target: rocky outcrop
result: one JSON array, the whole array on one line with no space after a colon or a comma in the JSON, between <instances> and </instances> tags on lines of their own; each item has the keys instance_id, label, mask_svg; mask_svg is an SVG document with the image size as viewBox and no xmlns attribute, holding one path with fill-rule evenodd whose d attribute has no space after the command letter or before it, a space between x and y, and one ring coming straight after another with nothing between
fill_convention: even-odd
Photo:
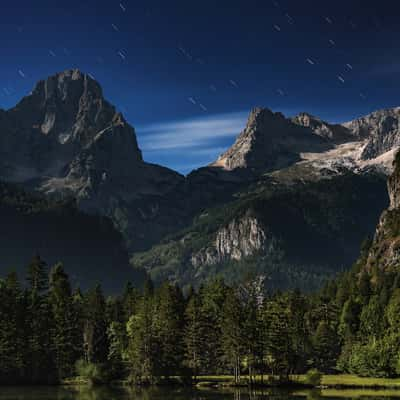
<instances>
[{"instance_id":1,"label":"rocky outcrop","mask_svg":"<svg viewBox=\"0 0 400 400\"><path fill-rule=\"evenodd\" d=\"M260 108L255 108L250 113L246 127L240 134L231 148L220 156L212 166L221 167L226 170L247 169L254 171L265 171L278 169L292 164L300 159L300 153L306 151L321 151L330 147L329 143L319 136L313 134L312 130L307 127L294 123L290 120L285 118L282 113L274 113L268 109Z\"/></svg>"},{"instance_id":2,"label":"rocky outcrop","mask_svg":"<svg viewBox=\"0 0 400 400\"><path fill-rule=\"evenodd\" d=\"M366 265L369 270L374 267L385 270L389 270L396 268L400 265L400 154L398 154L394 162L395 168L393 173L388 180L388 190L390 201L390 207L382 213L381 217L376 229L374 239L368 257Z\"/></svg>"},{"instance_id":3,"label":"rocky outcrop","mask_svg":"<svg viewBox=\"0 0 400 400\"><path fill-rule=\"evenodd\" d=\"M233 260L239 261L244 258L265 250L267 245L268 238L266 230L255 216L251 215L251 213L247 213L246 215L240 218L236 218L227 225L218 230L215 239L211 245L207 246L191 256L191 264L196 268L208 265L213 265Z\"/></svg>"},{"instance_id":4,"label":"rocky outcrop","mask_svg":"<svg viewBox=\"0 0 400 400\"><path fill-rule=\"evenodd\" d=\"M390 201L390 209L400 209L400 153L398 153L394 162L395 168L391 176L389 177L388 182L388 190Z\"/></svg>"},{"instance_id":5,"label":"rocky outcrop","mask_svg":"<svg viewBox=\"0 0 400 400\"><path fill-rule=\"evenodd\" d=\"M304 112L299 114L292 118L293 122L301 126L311 129L313 133L319 136L329 140L335 143L342 143L353 139L352 135L350 130L343 126L339 124L331 124L319 118Z\"/></svg>"},{"instance_id":6,"label":"rocky outcrop","mask_svg":"<svg viewBox=\"0 0 400 400\"><path fill-rule=\"evenodd\" d=\"M391 150L391 149L400 147L400 108L388 109L377 111L366 116L344 124L345 127L350 130L355 137L362 138L367 138L367 142L361 154L361 159L366 160L375 158Z\"/></svg>"}]
</instances>

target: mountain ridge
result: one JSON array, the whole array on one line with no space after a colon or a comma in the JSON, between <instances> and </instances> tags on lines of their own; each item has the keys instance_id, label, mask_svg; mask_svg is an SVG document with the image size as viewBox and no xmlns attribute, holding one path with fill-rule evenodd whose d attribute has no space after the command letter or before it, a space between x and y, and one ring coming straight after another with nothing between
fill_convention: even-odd
<instances>
[{"instance_id":1,"label":"mountain ridge","mask_svg":"<svg viewBox=\"0 0 400 400\"><path fill-rule=\"evenodd\" d=\"M322 201L326 201L338 215L328 217L341 228L325 233L321 246L332 246L347 255L339 259L349 262L360 239L360 231L350 240L348 249L339 241L334 246L330 235L343 235L358 217L357 208L362 209L363 196L371 210L365 223L367 234L388 199L382 183L391 170L391 162L400 142L399 113L397 108L373 113L345 124L331 124L305 112L289 119L281 113L258 107L251 111L246 125L233 144L213 163L193 171L187 177L165 167L145 162L137 141L135 130L113 106L105 100L101 86L88 75L76 70L67 70L39 82L31 93L10 110L0 112L0 179L16 183L28 190L35 191L55 200L73 198L81 211L110 218L123 237L129 253L148 252L132 259L151 274L150 264L162 269L161 277L183 282L182 276L190 276L187 260L193 260L192 266L206 271L204 278L224 264L244 261L270 249L269 256L278 259L282 250L302 253L294 238L303 230L308 231L318 241L317 232L323 232L326 214L312 211ZM168 235L180 234L183 229L199 238L193 249L178 245L167 257L161 257L166 264L161 266L151 259L151 248L168 242ZM329 185L349 191L347 205L331 193ZM289 224L284 214L292 216L294 222L287 228L288 234L281 230L279 218ZM216 221L204 217L200 235L196 236L198 222L207 214L215 215ZM313 259L311 246L307 258L308 266L322 262L319 257ZM377 193L370 197L366 188L368 184ZM358 191L353 194L356 200L351 200L352 183ZM215 213L216 208L224 211L229 217ZM176 250L180 261L171 263ZM305 216L312 219L315 226L311 228ZM290 197L298 198L299 204L293 204ZM285 260L299 259L294 253ZM193 243L183 234L186 243Z\"/></svg>"}]
</instances>

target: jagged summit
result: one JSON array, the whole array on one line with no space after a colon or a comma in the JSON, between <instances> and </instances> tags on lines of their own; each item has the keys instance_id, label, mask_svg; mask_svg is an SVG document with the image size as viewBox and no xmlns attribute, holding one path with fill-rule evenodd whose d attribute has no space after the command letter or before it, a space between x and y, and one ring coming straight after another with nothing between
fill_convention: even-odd
<instances>
[{"instance_id":1,"label":"jagged summit","mask_svg":"<svg viewBox=\"0 0 400 400\"><path fill-rule=\"evenodd\" d=\"M394 148L400 147L400 107L395 107L376 111L363 117L359 118L344 124L345 127L351 131L354 136L361 138L367 138L368 142L362 151L361 158L365 160L378 157Z\"/></svg>"},{"instance_id":2,"label":"jagged summit","mask_svg":"<svg viewBox=\"0 0 400 400\"><path fill-rule=\"evenodd\" d=\"M391 109L381 110L347 123L341 124L332 124L306 112L301 113L289 119L280 113L276 113L264 108L256 108L250 113L246 127L238 137L234 144L211 165L229 171L249 171L266 172L277 171L283 168L306 163L317 175L321 173L336 174L346 170L359 171L372 168L389 175L392 170L392 162L395 154L400 145L400 107ZM304 178L295 173L296 178Z\"/></svg>"},{"instance_id":3,"label":"jagged summit","mask_svg":"<svg viewBox=\"0 0 400 400\"><path fill-rule=\"evenodd\" d=\"M26 188L36 190L56 198L72 197L77 200L79 207L87 211L110 216L121 231L127 234L134 225L139 226L148 216L149 212L156 221L159 208L158 198L172 191L178 183L183 182L184 178L174 171L144 162L138 145L134 128L123 117L103 96L102 87L91 76L75 69L61 72L40 81L29 95L23 98L14 108L0 113L0 179L10 182L18 182ZM130 240L135 241L135 234L130 233ZM133 202L144 203L140 207Z\"/></svg>"},{"instance_id":4,"label":"jagged summit","mask_svg":"<svg viewBox=\"0 0 400 400\"><path fill-rule=\"evenodd\" d=\"M11 181L22 182L47 176L60 178L67 175L74 161L81 157L83 152L93 156L108 153L107 162L100 165L111 173L115 169L121 169L121 161L128 162L130 167L142 161L142 156L138 146L134 130L114 107L104 99L101 87L94 79L78 70L67 70L39 82L31 93L20 101L16 106L0 116L1 131L0 142L1 163L0 175Z\"/></svg>"},{"instance_id":5,"label":"jagged summit","mask_svg":"<svg viewBox=\"0 0 400 400\"><path fill-rule=\"evenodd\" d=\"M231 148L221 155L216 162L211 165L222 167L227 170L231 170L247 168L255 170L269 170L278 169L291 164L296 161L300 160L299 154L304 151L311 150L325 150L330 147L323 138L313 134L309 128L295 123L288 119L280 112L274 112L266 108L254 108L250 114L245 128L240 134Z\"/></svg>"}]
</instances>

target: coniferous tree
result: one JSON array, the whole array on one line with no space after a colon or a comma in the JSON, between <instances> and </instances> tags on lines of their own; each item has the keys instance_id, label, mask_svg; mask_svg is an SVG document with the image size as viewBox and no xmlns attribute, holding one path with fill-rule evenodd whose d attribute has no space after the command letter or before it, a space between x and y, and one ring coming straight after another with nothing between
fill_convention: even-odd
<instances>
[{"instance_id":1,"label":"coniferous tree","mask_svg":"<svg viewBox=\"0 0 400 400\"><path fill-rule=\"evenodd\" d=\"M207 337L203 351L205 362L207 366L207 373L216 374L223 372L224 368L221 362L223 355L221 339L221 329L223 317L223 313L222 310L225 299L227 288L223 281L221 279L217 278L201 288L200 290L200 294L202 298L202 308L201 312L203 316L204 335Z\"/></svg>"},{"instance_id":2,"label":"coniferous tree","mask_svg":"<svg viewBox=\"0 0 400 400\"><path fill-rule=\"evenodd\" d=\"M130 317L127 323L128 346L127 349L127 358L130 365L130 374L132 379L136 382L145 382L150 383L154 381L156 370L156 344L154 320L154 310L155 312L153 287L150 281L145 286L144 293L142 297L138 302L135 313Z\"/></svg>"},{"instance_id":3,"label":"coniferous tree","mask_svg":"<svg viewBox=\"0 0 400 400\"><path fill-rule=\"evenodd\" d=\"M244 322L244 313L240 302L233 289L227 291L225 300L222 311L223 315L223 319L221 327L221 337L223 353L223 358L228 366L233 370L235 382L236 384L240 383L242 358L244 353L244 338L245 332L243 324Z\"/></svg>"},{"instance_id":4,"label":"coniferous tree","mask_svg":"<svg viewBox=\"0 0 400 400\"><path fill-rule=\"evenodd\" d=\"M27 281L28 281L27 303L28 325L28 350L27 363L28 373L32 382L45 382L55 379L51 350L51 338L50 334L53 324L48 298L48 288L49 286L47 265L39 256L35 256L28 267Z\"/></svg>"},{"instance_id":5,"label":"coniferous tree","mask_svg":"<svg viewBox=\"0 0 400 400\"><path fill-rule=\"evenodd\" d=\"M49 300L53 323L52 326L52 341L54 362L59 378L71 376L75 373L73 369L79 355L79 349L76 348L77 338L80 334L77 323L73 302L71 288L68 277L61 264L57 264L51 271L50 276Z\"/></svg>"},{"instance_id":6,"label":"coniferous tree","mask_svg":"<svg viewBox=\"0 0 400 400\"><path fill-rule=\"evenodd\" d=\"M17 383L24 379L25 361L25 335L26 331L25 320L25 304L23 295L17 277L16 273L10 273L4 281L0 281L0 319L1 323L0 336L0 383Z\"/></svg>"},{"instance_id":7,"label":"coniferous tree","mask_svg":"<svg viewBox=\"0 0 400 400\"><path fill-rule=\"evenodd\" d=\"M202 306L201 303L201 296L195 293L192 293L189 298L185 311L185 321L184 342L185 346L184 357L185 364L190 370L196 382L198 376L202 370L206 368L206 364L203 352L207 338L205 334L203 315L201 311Z\"/></svg>"},{"instance_id":8,"label":"coniferous tree","mask_svg":"<svg viewBox=\"0 0 400 400\"><path fill-rule=\"evenodd\" d=\"M104 296L100 286L98 284L96 287L88 292L84 299L83 322L83 338L84 358L87 363L102 363L106 362L108 354L107 324L106 315L106 304Z\"/></svg>"},{"instance_id":9,"label":"coniferous tree","mask_svg":"<svg viewBox=\"0 0 400 400\"><path fill-rule=\"evenodd\" d=\"M158 290L157 306L155 313L155 326L157 338L158 352L158 374L165 377L179 374L183 360L184 355L183 338L184 321L183 317L184 307L184 300L181 290L176 286L166 283Z\"/></svg>"},{"instance_id":10,"label":"coniferous tree","mask_svg":"<svg viewBox=\"0 0 400 400\"><path fill-rule=\"evenodd\" d=\"M276 298L267 302L264 308L264 323L267 327L266 331L267 355L266 354L267 361L270 371L273 375L287 379L290 371L290 322L289 322L287 309L284 303L283 299Z\"/></svg>"}]
</instances>

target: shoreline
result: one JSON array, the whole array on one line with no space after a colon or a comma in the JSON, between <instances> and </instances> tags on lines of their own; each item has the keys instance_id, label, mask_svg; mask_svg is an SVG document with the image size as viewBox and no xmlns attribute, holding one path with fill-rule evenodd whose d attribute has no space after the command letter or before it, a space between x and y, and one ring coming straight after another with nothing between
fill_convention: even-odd
<instances>
[{"instance_id":1,"label":"shoreline","mask_svg":"<svg viewBox=\"0 0 400 400\"><path fill-rule=\"evenodd\" d=\"M200 390L212 389L216 390L233 389L244 389L248 388L257 389L278 389L294 391L311 390L323 391L340 390L390 390L400 394L400 378L381 378L361 377L353 375L340 374L342 375L323 375L320 385L312 385L306 382L306 375L293 375L289 377L289 381L280 381L275 377L265 375L263 381L260 376L256 376L255 383L249 385L246 375L238 385L233 382L233 376L226 375L216 376L201 376L191 383L186 384L178 377L173 377L167 380L160 380L159 382L147 385L133 384L126 379L114 380L103 383L92 383L87 380L80 377L69 378L57 383L19 383L1 384L0 387L50 387L81 388L85 387L134 388L163 387L191 388Z\"/></svg>"},{"instance_id":2,"label":"shoreline","mask_svg":"<svg viewBox=\"0 0 400 400\"><path fill-rule=\"evenodd\" d=\"M304 389L330 390L335 389L339 390L352 389L370 389L374 390L385 389L395 390L400 392L400 378L383 378L363 377L347 374L340 374L338 375L323 375L320 385L312 385L306 382L306 375L293 375L289 377L289 381L280 381L274 377L265 375L262 380L261 376L257 376L253 384L249 385L246 375L241 382L235 385L233 376L228 375L214 376L200 376L191 384L185 384L178 378L172 378L149 385L136 385L132 384L127 380L116 380L102 385L104 386L117 387L146 387L150 386L191 387L199 389L250 388L254 388L299 390ZM62 386L90 386L90 383L80 378L74 378L65 380L57 385Z\"/></svg>"}]
</instances>

